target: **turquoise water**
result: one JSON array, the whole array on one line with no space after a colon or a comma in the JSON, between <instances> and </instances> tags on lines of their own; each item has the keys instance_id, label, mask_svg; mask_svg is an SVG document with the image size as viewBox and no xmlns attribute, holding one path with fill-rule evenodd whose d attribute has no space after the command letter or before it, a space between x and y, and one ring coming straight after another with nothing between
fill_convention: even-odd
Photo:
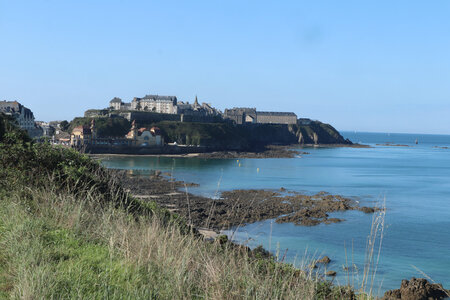
<instances>
[{"instance_id":1,"label":"turquoise water","mask_svg":"<svg viewBox=\"0 0 450 300\"><path fill-rule=\"evenodd\" d=\"M311 153L295 159L256 159L228 160L189 158L127 157L112 157L103 161L107 167L137 170L144 173L156 169L171 172L176 179L199 183L199 187L189 189L193 193L215 197L219 191L254 188L277 189L281 188L308 193L323 191L354 197L363 205L372 206L380 203L385 199L387 211L385 221L386 225L374 288L382 291L393 288L398 288L402 279L414 276L424 277L417 268L445 286L450 288L450 277L447 273L450 267L450 149L436 148L450 145L450 136L343 132L344 136L355 142L370 144L373 148L308 148L303 150ZM296 226L292 224L277 224L270 220L247 225L235 232L233 238L253 246L261 244L266 248L285 256L285 261L298 262L306 257L327 255L333 260L328 269L338 271L337 282L343 284L361 279L367 238L370 232L372 215L354 211L332 214L345 219L342 223L309 227ZM358 269L358 274L348 276L342 269L342 265L351 265L352 260ZM375 146L387 142L411 145L408 147ZM420 144L415 144L417 138Z\"/></svg>"}]
</instances>

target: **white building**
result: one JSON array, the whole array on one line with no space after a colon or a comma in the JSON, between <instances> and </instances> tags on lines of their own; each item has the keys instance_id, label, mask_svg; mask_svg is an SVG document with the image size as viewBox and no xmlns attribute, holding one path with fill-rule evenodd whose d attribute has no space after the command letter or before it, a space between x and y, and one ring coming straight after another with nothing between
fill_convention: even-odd
<instances>
[{"instance_id":1,"label":"white building","mask_svg":"<svg viewBox=\"0 0 450 300\"><path fill-rule=\"evenodd\" d=\"M132 125L130 132L126 135L126 139L131 140L133 146L148 147L156 146L160 147L164 145L164 140L162 136L161 131L158 127L153 127L149 129L144 127L137 129L135 120L134 122L133 120Z\"/></svg>"}]
</instances>

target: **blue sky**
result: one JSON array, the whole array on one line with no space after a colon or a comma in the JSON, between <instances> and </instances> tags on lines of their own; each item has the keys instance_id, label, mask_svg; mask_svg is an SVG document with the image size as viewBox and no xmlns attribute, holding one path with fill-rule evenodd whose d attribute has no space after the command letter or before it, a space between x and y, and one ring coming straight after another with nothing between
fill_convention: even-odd
<instances>
[{"instance_id":1,"label":"blue sky","mask_svg":"<svg viewBox=\"0 0 450 300\"><path fill-rule=\"evenodd\" d=\"M32 109L39 120L69 119L82 115L86 109L106 107L110 99L117 96L127 101L148 94L175 95L179 100L193 101L195 95L221 109L240 106L255 107L260 110L293 111L300 117L308 117L330 123L340 130L427 133L450 133L450 1L188 1L0 1L0 100L17 100Z\"/></svg>"}]
</instances>

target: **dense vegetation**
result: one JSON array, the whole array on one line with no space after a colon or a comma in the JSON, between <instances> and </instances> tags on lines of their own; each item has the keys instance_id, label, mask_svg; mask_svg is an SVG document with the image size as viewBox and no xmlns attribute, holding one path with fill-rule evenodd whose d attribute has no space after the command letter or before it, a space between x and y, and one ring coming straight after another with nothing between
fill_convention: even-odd
<instances>
[{"instance_id":1,"label":"dense vegetation","mask_svg":"<svg viewBox=\"0 0 450 300\"><path fill-rule=\"evenodd\" d=\"M130 196L114 179L113 175L91 159L72 150L32 143L24 133L0 115L0 298L49 299L244 299L329 299L353 298L353 293L347 288L334 287L328 282L315 278L309 273L295 269L288 265L276 262L275 257L261 258L265 251L248 252L246 248L238 247L221 238L214 242L206 242L187 227L181 219L152 203L143 203Z\"/></svg>"},{"instance_id":2,"label":"dense vegetation","mask_svg":"<svg viewBox=\"0 0 450 300\"><path fill-rule=\"evenodd\" d=\"M119 117L114 118L95 118L95 125L97 129L97 135L100 137L118 137L123 138L129 131L131 127L131 123L127 119ZM68 131L70 132L76 127L80 125L86 126L90 126L92 118L77 117L71 121L68 127Z\"/></svg>"},{"instance_id":3,"label":"dense vegetation","mask_svg":"<svg viewBox=\"0 0 450 300\"><path fill-rule=\"evenodd\" d=\"M151 126L156 126L161 129L166 141L171 142L176 142L180 144L211 146L230 149L248 147L249 143L245 136L231 124L227 123L197 123L181 122L164 121L147 125Z\"/></svg>"}]
</instances>

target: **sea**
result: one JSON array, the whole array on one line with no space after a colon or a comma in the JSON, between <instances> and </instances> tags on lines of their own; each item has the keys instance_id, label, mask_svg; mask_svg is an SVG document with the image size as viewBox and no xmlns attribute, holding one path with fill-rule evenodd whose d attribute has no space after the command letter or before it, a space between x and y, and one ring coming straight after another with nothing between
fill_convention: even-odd
<instances>
[{"instance_id":1,"label":"sea","mask_svg":"<svg viewBox=\"0 0 450 300\"><path fill-rule=\"evenodd\" d=\"M253 247L260 245L269 250L280 260L305 268L312 259L320 258L325 255L332 259L328 266L317 269L317 274L323 274L324 269L336 271L338 276L328 279L339 285L350 284L358 290L362 285L376 295L381 295L387 290L400 287L401 280L413 277L424 277L450 288L450 135L401 134L390 133L342 132L343 136L354 142L371 146L367 148L338 147L302 148L298 149L307 153L291 159L278 158L270 159L217 159L134 156L113 156L102 159L105 167L131 170L145 176L153 170L169 171L176 180L199 183L198 187L189 187L189 192L214 198L220 197L220 192L235 189L266 189L295 191L307 194L314 194L322 191L354 198L362 206L372 206L385 207L385 214L368 214L358 211L350 211L330 214L330 217L344 218L344 222L307 227L290 224L280 224L270 220L244 225L226 232L234 241Z\"/></svg>"}]
</instances>

